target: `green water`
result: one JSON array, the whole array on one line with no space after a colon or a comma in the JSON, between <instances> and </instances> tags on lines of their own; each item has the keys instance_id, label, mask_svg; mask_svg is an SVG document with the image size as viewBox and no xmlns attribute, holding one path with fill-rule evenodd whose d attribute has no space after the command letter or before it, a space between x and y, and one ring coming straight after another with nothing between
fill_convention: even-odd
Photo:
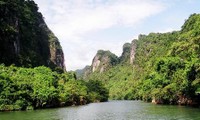
<instances>
[{"instance_id":1,"label":"green water","mask_svg":"<svg viewBox=\"0 0 200 120\"><path fill-rule=\"evenodd\" d=\"M195 108L180 106L158 105L156 105L139 101L109 101L111 102L99 103L94 103L83 106L69 107L52 109L48 109L31 111L27 111L7 112L1 112L0 115L0 120L200 120L200 108Z\"/></svg>"}]
</instances>

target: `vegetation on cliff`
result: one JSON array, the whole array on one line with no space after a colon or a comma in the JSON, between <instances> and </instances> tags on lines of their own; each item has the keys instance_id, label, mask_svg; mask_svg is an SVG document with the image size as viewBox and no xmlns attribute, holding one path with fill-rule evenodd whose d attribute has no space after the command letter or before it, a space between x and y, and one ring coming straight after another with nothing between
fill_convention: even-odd
<instances>
[{"instance_id":1,"label":"vegetation on cliff","mask_svg":"<svg viewBox=\"0 0 200 120\"><path fill-rule=\"evenodd\" d=\"M121 62L110 69L102 73L91 73L88 77L88 79L99 80L104 82L110 91L109 95L111 99L140 99L146 101L152 101L156 103L171 104L198 105L200 105L200 99L199 95L200 89L200 27L200 14L192 14L182 27L181 31L177 31L166 33L151 33L148 35L139 35L138 40L134 40L133 42L136 47L134 53L134 57L130 54L130 58L135 58L130 62ZM124 48L126 48L124 51L128 50L130 44L126 44ZM122 53L121 60L122 60L124 55ZM131 51L126 53L132 53Z\"/></svg>"},{"instance_id":2,"label":"vegetation on cliff","mask_svg":"<svg viewBox=\"0 0 200 120\"><path fill-rule=\"evenodd\" d=\"M87 82L81 81L76 80L76 75L72 72L65 72L64 57L63 51L57 38L49 29L45 23L42 14L38 11L38 7L36 3L32 0L1 0L0 3L0 62L0 111L21 110L25 110L41 108L54 107L73 105L79 105L86 104L92 102L98 102L107 101L108 97L108 90L104 86L101 81L97 81L91 80Z\"/></svg>"},{"instance_id":3,"label":"vegetation on cliff","mask_svg":"<svg viewBox=\"0 0 200 120\"><path fill-rule=\"evenodd\" d=\"M129 43L124 44L122 56L118 57L109 51L99 50L94 58L91 66L87 66L83 71L79 70L79 78L87 80L85 81L77 80L76 75L72 72L65 72L64 59L62 48L58 40L55 36L49 29L45 23L42 15L38 10L37 4L32 0L1 0L0 3L0 63L4 63L0 65L0 111L11 110L22 110L73 105L79 105L86 104L90 102L96 102L107 101L109 96L112 99L140 99L146 101L152 101L156 103L169 104L200 105L200 18L200 14L192 14L182 27L181 31L177 31L166 33L151 33L148 35L139 35L138 40L133 40L131 44Z\"/></svg>"},{"instance_id":4,"label":"vegetation on cliff","mask_svg":"<svg viewBox=\"0 0 200 120\"><path fill-rule=\"evenodd\" d=\"M38 7L36 3L32 0L0 0L0 34L1 32L0 39L0 63L3 63L8 66L14 63L16 66L33 67L44 65L53 68L59 67L64 70L65 69L64 62L64 57L62 49L58 40L44 22L42 14L38 11Z\"/></svg>"},{"instance_id":5,"label":"vegetation on cliff","mask_svg":"<svg viewBox=\"0 0 200 120\"><path fill-rule=\"evenodd\" d=\"M101 73L107 70L118 63L118 57L114 54L109 51L99 50L95 56L92 62L92 64L91 68L92 72L99 72Z\"/></svg>"},{"instance_id":6,"label":"vegetation on cliff","mask_svg":"<svg viewBox=\"0 0 200 120\"><path fill-rule=\"evenodd\" d=\"M0 111L15 110L24 110L41 108L54 107L73 105L81 105L86 104L92 102L98 102L107 101L108 97L108 90L102 85L101 81L97 81L91 80L87 82L84 81L76 80L76 75L72 72L64 73L60 74L51 70L51 69L43 66L32 68L26 68L11 66L7 67L3 65L0 65Z\"/></svg>"}]
</instances>

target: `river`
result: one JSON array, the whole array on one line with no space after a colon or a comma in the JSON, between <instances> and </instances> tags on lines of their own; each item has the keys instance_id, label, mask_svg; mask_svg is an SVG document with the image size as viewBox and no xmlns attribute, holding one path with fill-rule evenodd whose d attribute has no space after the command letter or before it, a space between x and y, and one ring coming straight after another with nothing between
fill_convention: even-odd
<instances>
[{"instance_id":1,"label":"river","mask_svg":"<svg viewBox=\"0 0 200 120\"><path fill-rule=\"evenodd\" d=\"M5 112L0 112L0 120L200 120L200 108L194 108L182 106L162 105L155 105L150 103L146 103L141 101L108 101L110 102L96 103L92 103L87 105L81 106L68 107L51 109L47 109L31 111L25 111Z\"/></svg>"}]
</instances>

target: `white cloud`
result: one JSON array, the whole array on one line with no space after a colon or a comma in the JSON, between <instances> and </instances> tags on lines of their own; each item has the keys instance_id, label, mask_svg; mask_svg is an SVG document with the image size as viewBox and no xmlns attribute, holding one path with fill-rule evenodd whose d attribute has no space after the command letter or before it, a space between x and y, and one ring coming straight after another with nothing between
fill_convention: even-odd
<instances>
[{"instance_id":1,"label":"white cloud","mask_svg":"<svg viewBox=\"0 0 200 120\"><path fill-rule=\"evenodd\" d=\"M171 28L167 28L165 29L157 30L160 32L158 33L163 33L172 32L177 29Z\"/></svg>"},{"instance_id":2,"label":"white cloud","mask_svg":"<svg viewBox=\"0 0 200 120\"><path fill-rule=\"evenodd\" d=\"M65 55L67 70L75 69L83 67L87 64L91 64L92 58L98 49L109 49L113 52L117 54L121 51L121 47L124 42L123 40L119 43L113 43L112 41L104 40L107 42L95 41L94 39L90 40L86 39L94 33L102 30L118 26L124 27L128 27L133 26L140 22L144 19L150 16L158 13L165 9L165 5L160 2L156 0L35 0L44 16L47 23L50 28L55 34L59 39L63 48Z\"/></svg>"}]
</instances>

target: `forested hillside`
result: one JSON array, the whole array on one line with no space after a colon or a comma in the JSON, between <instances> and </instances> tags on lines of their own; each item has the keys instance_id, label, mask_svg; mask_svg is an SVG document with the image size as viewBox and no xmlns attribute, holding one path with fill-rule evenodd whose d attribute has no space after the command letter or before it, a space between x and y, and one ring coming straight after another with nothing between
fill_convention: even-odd
<instances>
[{"instance_id":1,"label":"forested hillside","mask_svg":"<svg viewBox=\"0 0 200 120\"><path fill-rule=\"evenodd\" d=\"M60 73L54 72L49 68L42 66L34 68L26 68L11 66L7 67L3 65L0 65L0 111L19 110L27 110L41 108L54 107L74 105L83 105L92 102L97 102L107 101L108 97L108 91L103 85L100 81L91 81L93 80L87 82L83 81L77 81L74 73L72 72L64 73Z\"/></svg>"},{"instance_id":2,"label":"forested hillside","mask_svg":"<svg viewBox=\"0 0 200 120\"><path fill-rule=\"evenodd\" d=\"M110 92L109 96L112 99L140 99L146 101L151 101L155 103L166 104L172 104L195 105L199 105L200 101L199 93L200 91L200 14L192 14L185 22L180 31L176 31L167 33L151 33L148 35L139 35L138 40L133 40L131 48L129 52L129 59L127 59L127 54L123 54L120 58L121 61L110 69L102 73L93 72L89 75L87 79L98 80L103 81L106 85ZM123 52L128 49L129 44L127 44ZM128 62L124 62L125 59Z\"/></svg>"},{"instance_id":3,"label":"forested hillside","mask_svg":"<svg viewBox=\"0 0 200 120\"><path fill-rule=\"evenodd\" d=\"M92 102L98 102L107 101L108 97L108 90L104 86L101 81L97 81L91 80L87 82L81 81L76 80L76 75L72 72L66 72L64 62L64 55L60 44L56 36L53 34L44 21L42 14L38 11L38 7L36 3L32 0L0 0L0 111L23 110L29 110L41 108L56 107L66 106L73 105L81 105L86 104Z\"/></svg>"},{"instance_id":4,"label":"forested hillside","mask_svg":"<svg viewBox=\"0 0 200 120\"><path fill-rule=\"evenodd\" d=\"M71 105L81 105L93 102L107 101L109 96L112 99L140 100L151 101L158 104L176 104L200 106L200 14L192 14L185 22L180 31L176 31L165 33L151 33L147 35L139 35L137 39L133 40L132 43L124 43L122 55L119 57L109 51L99 50L93 60L91 66L87 66L82 70L77 70L78 76L73 72L65 72L64 55L58 39L47 26L42 15L38 10L37 4L32 0L1 0L0 3L0 75L0 111L19 110L25 110L52 107L66 106ZM77 81L77 76L80 80Z\"/></svg>"}]
</instances>

